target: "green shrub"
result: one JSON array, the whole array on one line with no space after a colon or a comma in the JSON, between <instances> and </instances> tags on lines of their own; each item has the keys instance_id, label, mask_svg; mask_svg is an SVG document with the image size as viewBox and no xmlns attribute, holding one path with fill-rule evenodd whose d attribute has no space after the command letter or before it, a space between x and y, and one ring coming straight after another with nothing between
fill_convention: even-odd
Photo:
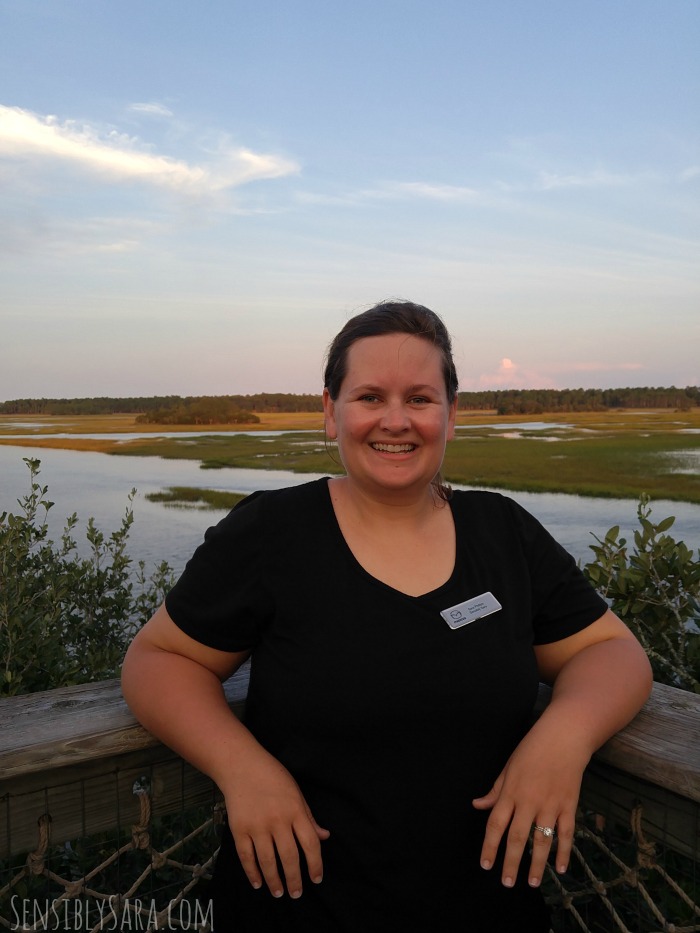
<instances>
[{"instance_id":1,"label":"green shrub","mask_svg":"<svg viewBox=\"0 0 700 933\"><path fill-rule=\"evenodd\" d=\"M118 675L124 652L136 630L151 616L172 584L172 570L165 561L147 576L144 561L134 567L126 549L133 518L132 505L136 490L131 491L120 527L107 536L99 531L90 517L85 534L91 551L86 559L79 556L73 533L78 521L76 513L66 520L59 544L48 539L47 514L54 504L47 497L48 487L39 484L40 460L25 458L30 474L30 492L19 501L20 514L0 513L0 697L110 678Z\"/></svg>"},{"instance_id":2,"label":"green shrub","mask_svg":"<svg viewBox=\"0 0 700 933\"><path fill-rule=\"evenodd\" d=\"M619 537L619 526L612 527L602 539L594 535L597 545L590 545L596 559L582 568L590 581L639 639L649 656L656 681L700 693L700 562L682 541L677 541L667 533L675 521L674 517L668 517L655 524L650 520L651 510L648 496L642 496L638 508L639 529L634 531L634 547L630 550L625 539Z\"/></svg>"}]
</instances>

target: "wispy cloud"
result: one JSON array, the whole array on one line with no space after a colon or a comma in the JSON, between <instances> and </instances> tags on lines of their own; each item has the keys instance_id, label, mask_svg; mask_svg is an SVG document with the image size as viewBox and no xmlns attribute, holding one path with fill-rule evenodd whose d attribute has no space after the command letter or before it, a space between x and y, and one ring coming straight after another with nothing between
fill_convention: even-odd
<instances>
[{"instance_id":1,"label":"wispy cloud","mask_svg":"<svg viewBox=\"0 0 700 933\"><path fill-rule=\"evenodd\" d=\"M0 105L0 156L67 163L115 183L142 182L188 194L211 194L258 180L282 177L300 171L296 163L280 156L258 153L223 143L210 159L200 164L191 164L183 160L150 152L138 139L116 131L101 133L94 127L69 120L62 123L54 116L42 116L23 109Z\"/></svg>"},{"instance_id":2,"label":"wispy cloud","mask_svg":"<svg viewBox=\"0 0 700 933\"><path fill-rule=\"evenodd\" d=\"M469 187L417 182L406 182L398 183L388 190L394 190L398 197L402 195L446 202L472 200L479 195L475 189Z\"/></svg>"},{"instance_id":3,"label":"wispy cloud","mask_svg":"<svg viewBox=\"0 0 700 933\"><path fill-rule=\"evenodd\" d=\"M613 364L609 364L597 362L575 362L559 365L556 370L564 373L568 372L585 373L609 372L628 371L637 371L644 368L644 364L637 362L616 362Z\"/></svg>"},{"instance_id":4,"label":"wispy cloud","mask_svg":"<svg viewBox=\"0 0 700 933\"><path fill-rule=\"evenodd\" d=\"M543 171L539 173L538 187L543 190L548 190L566 188L593 188L626 186L650 178L647 174L629 174L615 173L599 169L590 172L578 174L559 174Z\"/></svg>"},{"instance_id":5,"label":"wispy cloud","mask_svg":"<svg viewBox=\"0 0 700 933\"><path fill-rule=\"evenodd\" d=\"M159 222L126 215L109 217L99 216L71 219L65 217L37 216L31 211L26 216L2 217L0 224L0 255L17 256L39 249L43 257L58 256L64 259L91 254L127 253L136 251L148 240L158 236L165 236L172 231L172 225L164 221Z\"/></svg>"},{"instance_id":6,"label":"wispy cloud","mask_svg":"<svg viewBox=\"0 0 700 933\"><path fill-rule=\"evenodd\" d=\"M463 202L472 201L480 195L475 188L424 182L386 182L375 187L358 189L336 194L329 194L305 191L298 192L297 199L304 203L334 206L346 206L363 205L373 201L408 201L417 199L444 202Z\"/></svg>"},{"instance_id":7,"label":"wispy cloud","mask_svg":"<svg viewBox=\"0 0 700 933\"><path fill-rule=\"evenodd\" d=\"M126 109L131 112L154 116L167 117L173 117L172 111L162 104L154 102L134 102Z\"/></svg>"}]
</instances>

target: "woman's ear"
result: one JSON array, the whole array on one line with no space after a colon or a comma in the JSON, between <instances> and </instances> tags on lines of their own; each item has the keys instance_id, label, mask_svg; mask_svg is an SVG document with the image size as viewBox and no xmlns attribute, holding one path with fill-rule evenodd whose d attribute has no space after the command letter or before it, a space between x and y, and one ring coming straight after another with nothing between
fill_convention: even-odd
<instances>
[{"instance_id":1,"label":"woman's ear","mask_svg":"<svg viewBox=\"0 0 700 933\"><path fill-rule=\"evenodd\" d=\"M450 406L448 417L448 422L446 438L449 441L454 439L455 433L455 428L458 399L456 394Z\"/></svg>"},{"instance_id":2,"label":"woman's ear","mask_svg":"<svg viewBox=\"0 0 700 933\"><path fill-rule=\"evenodd\" d=\"M337 431L335 419L335 412L334 403L330 396L328 389L324 387L323 394L324 424L326 436L330 440L337 440Z\"/></svg>"}]
</instances>

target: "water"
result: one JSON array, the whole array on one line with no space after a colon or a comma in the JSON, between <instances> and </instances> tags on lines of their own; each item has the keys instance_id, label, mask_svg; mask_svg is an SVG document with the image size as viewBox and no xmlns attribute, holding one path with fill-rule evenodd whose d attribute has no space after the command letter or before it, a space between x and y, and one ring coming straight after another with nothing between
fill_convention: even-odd
<instances>
[{"instance_id":1,"label":"water","mask_svg":"<svg viewBox=\"0 0 700 933\"><path fill-rule=\"evenodd\" d=\"M316 433L322 438L323 431L311 432L306 429L292 429L287 431L273 430L247 431L188 431L122 432L108 432L96 433L56 432L52 431L45 434L35 431L26 434L14 433L0 433L0 439L25 440L50 436L51 438L64 439L79 437L81 439L104 439L113 440L118 443L133 440L137 440L161 438L198 438L204 436L229 437L233 432L237 435L263 436L279 436L283 434ZM17 422L15 423L3 422L3 427L34 427ZM37 424L35 427L48 427L51 425Z\"/></svg>"},{"instance_id":2,"label":"water","mask_svg":"<svg viewBox=\"0 0 700 933\"><path fill-rule=\"evenodd\" d=\"M227 491L248 493L260 489L271 489L302 483L321 475L247 469L200 470L198 461L168 460L157 457L117 457L91 452L17 447L0 445L0 511L18 511L17 500L29 491L29 471L23 460L24 456L41 460L40 484L48 486L48 498L56 504L49 514L49 529L54 541L59 537L66 517L76 512L81 520L74 535L80 543L88 517L92 516L101 530L109 532L117 528L126 509L128 495L132 488L138 489L134 504L135 520L130 532L128 551L135 561L144 560L149 565L166 560L179 572L201 539L206 529L226 514L226 510L211 510L168 508L162 504L149 502L144 496L170 486L197 486Z\"/></svg>"},{"instance_id":3,"label":"water","mask_svg":"<svg viewBox=\"0 0 700 933\"><path fill-rule=\"evenodd\" d=\"M49 499L56 503L50 514L50 532L54 540L58 539L66 517L76 511L81 520L75 535L80 542L88 518L93 515L100 530L110 532L117 528L126 508L128 492L135 487L138 491L134 504L135 520L131 530L128 551L135 560L145 560L148 566L166 559L179 573L209 526L224 516L225 510L174 509L145 500L146 493L159 491L168 486L197 486L244 493L302 483L318 478L319 474L296 474L291 472L232 468L202 471L196 461L168 460L156 457L116 457L94 452L30 448L0 445L0 511L18 511L17 500L29 490L29 472L22 457L41 459L40 483L49 487ZM512 492L508 494L538 518L577 559L588 561L591 557L592 532L602 537L613 524L619 524L628 539L637 524L635 500L584 498L565 494ZM653 503L652 519L659 521L668 515L677 516L671 533L697 552L700 547L700 505L659 500Z\"/></svg>"}]
</instances>

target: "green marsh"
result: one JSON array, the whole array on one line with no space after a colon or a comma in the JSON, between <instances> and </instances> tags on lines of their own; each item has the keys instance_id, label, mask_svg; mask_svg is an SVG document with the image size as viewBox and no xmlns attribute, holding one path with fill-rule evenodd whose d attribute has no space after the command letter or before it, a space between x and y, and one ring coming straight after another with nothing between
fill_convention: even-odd
<instances>
[{"instance_id":1,"label":"green marsh","mask_svg":"<svg viewBox=\"0 0 700 933\"><path fill-rule=\"evenodd\" d=\"M684 413L607 413L597 416L570 415L529 426L499 418L497 428L490 423L458 426L456 439L448 444L443 470L446 480L459 484L525 491L571 493L585 496L637 498L644 492L653 498L700 503L700 430L697 415ZM343 473L338 454L332 446L327 449L321 432L289 433L273 436L238 434L181 439L174 438L134 440L111 451L116 455L154 455L166 458L199 460L203 469L230 467L285 470L331 474Z\"/></svg>"}]
</instances>

